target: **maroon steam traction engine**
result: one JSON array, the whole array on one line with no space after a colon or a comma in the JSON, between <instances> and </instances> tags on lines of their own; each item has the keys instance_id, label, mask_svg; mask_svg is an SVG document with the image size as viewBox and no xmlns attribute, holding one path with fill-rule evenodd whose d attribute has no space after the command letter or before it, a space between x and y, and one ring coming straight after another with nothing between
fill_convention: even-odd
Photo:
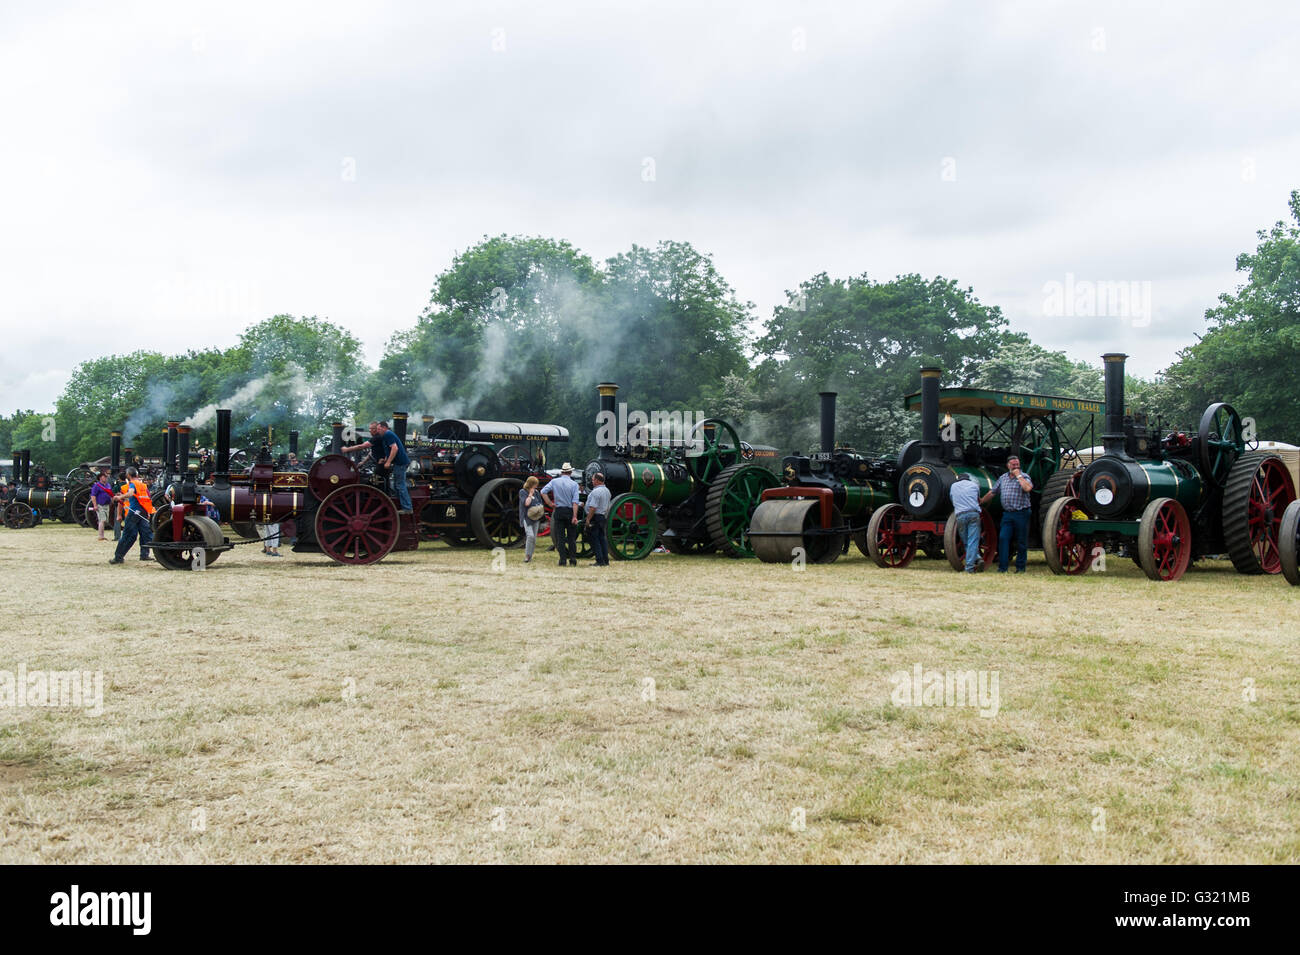
<instances>
[{"instance_id":1,"label":"maroon steam traction engine","mask_svg":"<svg viewBox=\"0 0 1300 955\"><path fill-rule=\"evenodd\" d=\"M218 409L215 469L211 486L199 486L189 468L189 427L178 427L179 502L161 509L151 550L160 564L169 570L205 567L236 545L222 535L218 522L208 517L200 496L205 496L246 543L257 542L256 524L275 524L293 518L298 527L294 553L323 553L339 563L370 565L394 551L418 549L419 537L416 516L427 498L427 488L410 487L414 513L400 513L385 480L377 474L366 474L341 452L343 424L334 423L330 453L318 458L307 473L292 471L276 472L268 448L244 475L230 474L230 410ZM397 419L395 431L403 438L405 419Z\"/></svg>"}]
</instances>

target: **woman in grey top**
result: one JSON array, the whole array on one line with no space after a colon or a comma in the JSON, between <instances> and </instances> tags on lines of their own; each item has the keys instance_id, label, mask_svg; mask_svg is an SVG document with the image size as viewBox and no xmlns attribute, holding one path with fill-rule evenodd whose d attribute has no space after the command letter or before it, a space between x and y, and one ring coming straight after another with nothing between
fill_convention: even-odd
<instances>
[{"instance_id":1,"label":"woman in grey top","mask_svg":"<svg viewBox=\"0 0 1300 955\"><path fill-rule=\"evenodd\" d=\"M544 505L538 487L539 482L537 477L529 475L519 493L519 515L520 523L526 536L525 553L525 562L531 562L534 553L538 529L544 516L544 512L534 520L530 520L528 516L529 508Z\"/></svg>"}]
</instances>

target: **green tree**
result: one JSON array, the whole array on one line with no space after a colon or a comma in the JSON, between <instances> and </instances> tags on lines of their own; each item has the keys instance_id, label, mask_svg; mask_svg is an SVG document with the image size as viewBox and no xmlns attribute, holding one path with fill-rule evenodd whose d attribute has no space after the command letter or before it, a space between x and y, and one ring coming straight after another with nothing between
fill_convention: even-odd
<instances>
[{"instance_id":1,"label":"green tree","mask_svg":"<svg viewBox=\"0 0 1300 955\"><path fill-rule=\"evenodd\" d=\"M827 390L839 392L837 441L867 451L892 454L905 440L920 435L917 418L902 411L903 396L918 390L921 366L936 365L944 370L944 386L970 384L980 364L993 356L1005 338L1005 320L998 307L981 305L970 288L962 289L953 280L908 274L883 283L862 276L831 280L824 272L800 284L797 292L787 292L789 304L777 307L757 350L761 360L753 376L762 395L769 444L806 451L816 442L817 392Z\"/></svg>"},{"instance_id":2,"label":"green tree","mask_svg":"<svg viewBox=\"0 0 1300 955\"><path fill-rule=\"evenodd\" d=\"M722 378L746 373L743 328L751 307L738 302L710 258L683 242L662 242L652 249L637 247L610 259L603 270L568 243L548 238L490 237L460 255L436 281L428 308L415 327L394 336L365 396L365 406L429 413L437 416L549 422L569 428L573 440L567 455L577 461L593 454L597 382L611 379L621 386L619 398L636 409L709 411L703 402L718 397Z\"/></svg>"},{"instance_id":3,"label":"green tree","mask_svg":"<svg viewBox=\"0 0 1300 955\"><path fill-rule=\"evenodd\" d=\"M1216 401L1229 401L1243 417L1254 417L1259 437L1300 443L1300 404L1295 401L1295 369L1300 366L1300 191L1291 192L1289 204L1292 222L1277 221L1271 229L1259 231L1256 251L1239 255L1235 266L1248 277L1234 292L1221 294L1218 305L1206 311L1210 328L1198 342L1180 351L1178 359L1165 372L1160 394L1168 420L1181 420L1194 427L1205 407Z\"/></svg>"}]
</instances>

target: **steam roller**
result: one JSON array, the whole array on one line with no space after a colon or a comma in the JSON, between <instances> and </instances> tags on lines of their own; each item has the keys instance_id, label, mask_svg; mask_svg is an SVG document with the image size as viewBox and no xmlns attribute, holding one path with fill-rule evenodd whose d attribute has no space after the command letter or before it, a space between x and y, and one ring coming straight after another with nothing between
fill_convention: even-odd
<instances>
[{"instance_id":1,"label":"steam roller","mask_svg":"<svg viewBox=\"0 0 1300 955\"><path fill-rule=\"evenodd\" d=\"M867 555L867 531L873 511L893 501L899 470L897 460L872 458L835 444L836 392L820 392L820 427L821 451L810 456L795 454L783 459L784 486L761 490L761 501L753 511L748 533L749 543L760 560L770 563L790 563L800 558L809 563L828 564L847 551L851 539Z\"/></svg>"}]
</instances>

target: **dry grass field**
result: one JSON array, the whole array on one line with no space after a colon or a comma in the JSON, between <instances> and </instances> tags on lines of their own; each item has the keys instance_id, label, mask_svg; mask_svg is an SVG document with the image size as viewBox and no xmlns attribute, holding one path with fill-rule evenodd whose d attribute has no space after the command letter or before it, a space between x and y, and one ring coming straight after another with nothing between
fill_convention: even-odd
<instances>
[{"instance_id":1,"label":"dry grass field","mask_svg":"<svg viewBox=\"0 0 1300 955\"><path fill-rule=\"evenodd\" d=\"M496 574L489 553L432 545L369 568L342 567L316 556L263 557L257 547L240 548L203 573L168 573L153 563L109 567L109 545L74 527L0 532L2 670L99 670L104 674L102 715L71 708L0 708L0 862L1091 862L1110 863L1293 862L1300 860L1300 676L1295 611L1300 594L1279 578L1239 578L1225 561L1194 570L1178 585L1151 584L1126 560L1082 579L1055 578L1033 557L1028 575L959 576L931 560L899 573L879 570L857 554L807 571L725 559L660 556L607 569L558 569L547 554L528 567L516 551ZM971 707L897 705L891 673L923 669L998 671L999 712L989 719Z\"/></svg>"}]
</instances>

